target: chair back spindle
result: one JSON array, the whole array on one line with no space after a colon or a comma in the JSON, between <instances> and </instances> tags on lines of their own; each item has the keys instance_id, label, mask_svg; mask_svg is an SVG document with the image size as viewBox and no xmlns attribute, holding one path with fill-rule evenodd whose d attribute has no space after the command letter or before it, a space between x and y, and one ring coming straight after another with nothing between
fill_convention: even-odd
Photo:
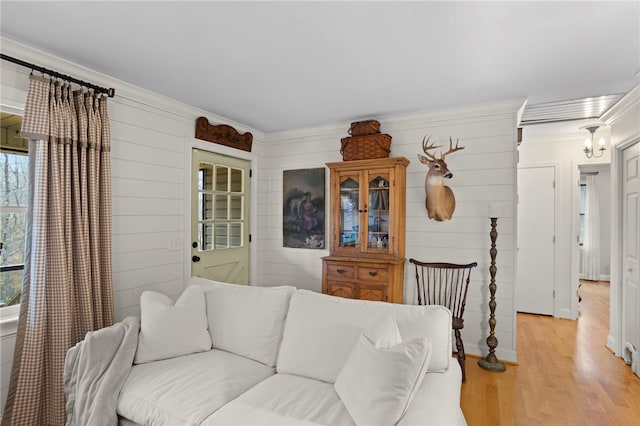
<instances>
[{"instance_id":1,"label":"chair back spindle","mask_svg":"<svg viewBox=\"0 0 640 426\"><path fill-rule=\"evenodd\" d=\"M453 319L452 324L456 337L457 356L461 367L464 382L466 378L464 365L465 353L460 331L463 327L463 317L470 280L471 270L477 266L477 262L466 264L423 262L410 258L409 262L414 264L417 290L417 301L419 305L441 305L446 307L451 311Z\"/></svg>"},{"instance_id":2,"label":"chair back spindle","mask_svg":"<svg viewBox=\"0 0 640 426\"><path fill-rule=\"evenodd\" d=\"M454 317L462 318L466 304L466 300L470 278L472 268L476 267L477 263L464 264L421 262L414 259L409 259L415 266L418 305L442 305L447 307L452 313Z\"/></svg>"}]
</instances>

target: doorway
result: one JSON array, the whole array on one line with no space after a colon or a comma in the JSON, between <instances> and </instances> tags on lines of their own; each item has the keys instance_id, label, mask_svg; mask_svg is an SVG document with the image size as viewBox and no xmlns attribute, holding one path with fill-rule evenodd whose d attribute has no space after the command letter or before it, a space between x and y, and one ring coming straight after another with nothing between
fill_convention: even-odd
<instances>
[{"instance_id":1,"label":"doorway","mask_svg":"<svg viewBox=\"0 0 640 426\"><path fill-rule=\"evenodd\" d=\"M249 181L250 161L214 153L194 148L192 152L191 225L191 275L217 281L239 284L249 284L249 225L250 185Z\"/></svg>"},{"instance_id":2,"label":"doorway","mask_svg":"<svg viewBox=\"0 0 640 426\"><path fill-rule=\"evenodd\" d=\"M624 361L632 365L633 371L640 377L640 240L640 143L636 143L622 151L622 303L622 345Z\"/></svg>"},{"instance_id":3,"label":"doorway","mask_svg":"<svg viewBox=\"0 0 640 426\"><path fill-rule=\"evenodd\" d=\"M611 227L611 215L610 208L612 200L610 194L611 180L609 164L598 164L596 165L579 165L578 202L578 209L577 216L572 219L578 221L577 249L579 253L578 258L578 276L580 280L603 281L609 281L611 268L610 255Z\"/></svg>"}]
</instances>

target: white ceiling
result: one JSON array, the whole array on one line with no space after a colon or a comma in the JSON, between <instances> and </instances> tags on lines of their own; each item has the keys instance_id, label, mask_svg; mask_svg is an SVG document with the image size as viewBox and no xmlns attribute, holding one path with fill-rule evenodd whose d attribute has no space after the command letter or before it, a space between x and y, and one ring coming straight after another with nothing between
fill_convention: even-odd
<instances>
[{"instance_id":1,"label":"white ceiling","mask_svg":"<svg viewBox=\"0 0 640 426\"><path fill-rule=\"evenodd\" d=\"M532 104L627 92L639 82L640 63L640 1L617 2L481 2L267 2L17 2L1 0L1 35L98 71L267 132L312 127L317 125L524 97Z\"/></svg>"}]
</instances>

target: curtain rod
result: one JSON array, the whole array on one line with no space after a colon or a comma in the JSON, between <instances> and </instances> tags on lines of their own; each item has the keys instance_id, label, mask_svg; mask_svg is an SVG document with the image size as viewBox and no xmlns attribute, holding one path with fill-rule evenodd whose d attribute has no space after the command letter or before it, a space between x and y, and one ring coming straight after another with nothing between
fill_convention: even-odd
<instances>
[{"instance_id":1,"label":"curtain rod","mask_svg":"<svg viewBox=\"0 0 640 426\"><path fill-rule=\"evenodd\" d=\"M115 96L115 88L106 88L95 85L69 76L25 61L0 53L0 59L8 61L22 66L34 70L38 71L44 74L47 74L55 78L60 78L66 81L72 82L91 89L95 92L100 93L104 93L111 98Z\"/></svg>"},{"instance_id":2,"label":"curtain rod","mask_svg":"<svg viewBox=\"0 0 640 426\"><path fill-rule=\"evenodd\" d=\"M599 172L580 172L580 174L585 176L592 175L599 175Z\"/></svg>"}]
</instances>

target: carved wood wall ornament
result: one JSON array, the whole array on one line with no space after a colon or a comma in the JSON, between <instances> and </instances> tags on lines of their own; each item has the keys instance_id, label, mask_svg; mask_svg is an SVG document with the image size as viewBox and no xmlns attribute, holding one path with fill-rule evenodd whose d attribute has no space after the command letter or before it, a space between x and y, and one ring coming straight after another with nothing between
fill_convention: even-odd
<instances>
[{"instance_id":1,"label":"carved wood wall ornament","mask_svg":"<svg viewBox=\"0 0 640 426\"><path fill-rule=\"evenodd\" d=\"M225 124L215 125L211 125L206 117L199 117L196 122L195 138L250 152L251 152L253 135L249 132L241 134L233 127Z\"/></svg>"}]
</instances>

